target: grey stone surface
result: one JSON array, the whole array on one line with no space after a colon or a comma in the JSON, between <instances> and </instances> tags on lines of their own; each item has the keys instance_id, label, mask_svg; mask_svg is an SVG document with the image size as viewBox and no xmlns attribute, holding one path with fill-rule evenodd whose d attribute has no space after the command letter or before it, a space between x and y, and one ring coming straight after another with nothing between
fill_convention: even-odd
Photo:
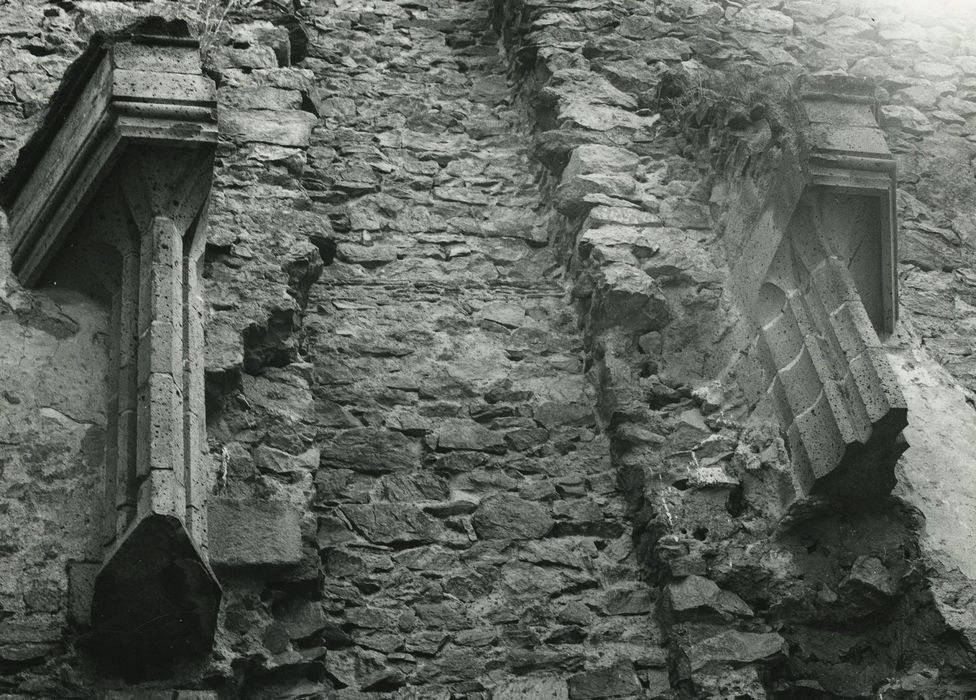
<instances>
[{"instance_id":1,"label":"grey stone surface","mask_svg":"<svg viewBox=\"0 0 976 700\"><path fill-rule=\"evenodd\" d=\"M743 29L767 33L790 33L794 27L794 20L782 13L774 10L762 8L745 7L738 11L734 11L732 18L733 24Z\"/></svg>"},{"instance_id":2,"label":"grey stone surface","mask_svg":"<svg viewBox=\"0 0 976 700\"><path fill-rule=\"evenodd\" d=\"M676 621L692 620L698 615L716 614L724 619L729 620L739 617L752 617L753 613L749 606L738 596L728 591L723 591L713 581L696 575L690 575L678 582L669 584L666 593L666 598L669 611Z\"/></svg>"},{"instance_id":3,"label":"grey stone surface","mask_svg":"<svg viewBox=\"0 0 976 700\"><path fill-rule=\"evenodd\" d=\"M633 664L628 660L619 660L609 666L571 676L568 680L570 700L587 700L597 698L608 698L632 695L640 692L641 686L633 668Z\"/></svg>"},{"instance_id":4,"label":"grey stone surface","mask_svg":"<svg viewBox=\"0 0 976 700\"><path fill-rule=\"evenodd\" d=\"M786 641L780 635L773 633L754 633L729 630L699 642L689 648L688 655L692 671L698 671L712 664L733 663L748 663L758 661L787 653Z\"/></svg>"},{"instance_id":5,"label":"grey stone surface","mask_svg":"<svg viewBox=\"0 0 976 700\"><path fill-rule=\"evenodd\" d=\"M492 692L492 697L498 700L568 700L568 690L566 680L554 677L547 678L535 678L517 679L509 681L504 681L495 686Z\"/></svg>"},{"instance_id":6,"label":"grey stone surface","mask_svg":"<svg viewBox=\"0 0 976 700\"><path fill-rule=\"evenodd\" d=\"M348 518L350 522L368 541L379 544L408 543L429 543L435 541L439 533L440 523L416 506L385 503L362 505L344 505L340 511Z\"/></svg>"},{"instance_id":7,"label":"grey stone surface","mask_svg":"<svg viewBox=\"0 0 976 700\"><path fill-rule=\"evenodd\" d=\"M589 326L594 333L611 328L618 327L641 334L662 328L672 318L668 302L660 288L651 277L635 266L620 262L600 268L597 274L590 313Z\"/></svg>"},{"instance_id":8,"label":"grey stone surface","mask_svg":"<svg viewBox=\"0 0 976 700\"><path fill-rule=\"evenodd\" d=\"M568 679L630 658L640 686L622 685L633 696L865 695L966 690L967 583L928 564L968 557L965 445L972 385L971 151L965 103L973 101L967 23L912 19L879 7L789 1L740 7L703 0L622 4L435 0L423 3L307 3L291 18L268 2L230 14L207 59L221 86L222 140L204 261L207 381L210 491L235 499L294 503L306 522L301 560L293 566L227 568L217 649L206 670L175 670L164 680L126 683L133 693L216 687L222 696L476 698L504 692L568 697ZM755 411L731 379L744 321L732 298L741 279L761 280L775 249L741 247L719 171L728 164L743 187L731 199L747 203L769 181L788 199L803 189L802 167L768 168L770 154L789 156L798 131L764 77L817 72L841 82L848 74L875 74L882 104L914 106L937 130L915 134L892 121L885 131L898 165L901 221L902 346L920 354L903 367L926 419L910 437L925 449L901 460L927 522L924 536L908 508L834 511L816 499L803 500L784 522L780 503L792 497L791 454L767 405ZM48 629L50 641L14 642L1 652L5 690L21 696L96 697L124 682L88 669L66 623L65 560L95 561L102 543L86 541L105 433L104 340L114 336L98 303L12 284L0 249L0 542L0 616L18 628ZM27 8L14 0L0 18L0 162L8 163L88 32L125 25L144 8L127 3L65 3ZM656 331L630 331L627 314L596 334L586 331L595 281L613 264L631 265L651 280L669 308ZM668 590L644 583L647 557L662 582L704 576L753 607L756 617L727 621L705 606L677 623L658 616L655 601ZM736 625L781 632L790 657L712 663L685 678L679 640L707 640ZM472 521L479 504L503 493L545 509L552 527L527 539L481 538ZM844 111L852 129L822 130L820 145L857 150L879 142L858 123L872 106ZM574 149L589 144L626 151L619 162L589 158L594 170L559 185ZM840 391L877 369L873 346ZM884 589L882 568L904 595L894 616ZM776 237L789 222L755 219L748 228ZM904 639L905 669L878 639ZM847 318L827 331L850 348ZM462 438L440 450L437 439L453 431Z\"/></svg>"},{"instance_id":9,"label":"grey stone surface","mask_svg":"<svg viewBox=\"0 0 976 700\"><path fill-rule=\"evenodd\" d=\"M340 433L334 440L322 447L321 462L324 467L344 467L367 473L382 473L414 468L420 464L420 443L400 433L374 428L359 428Z\"/></svg>"},{"instance_id":10,"label":"grey stone surface","mask_svg":"<svg viewBox=\"0 0 976 700\"><path fill-rule=\"evenodd\" d=\"M301 560L301 513L292 503L250 499L211 498L208 504L209 520L209 548L214 566L286 566L297 565Z\"/></svg>"},{"instance_id":11,"label":"grey stone surface","mask_svg":"<svg viewBox=\"0 0 976 700\"><path fill-rule=\"evenodd\" d=\"M514 495L500 494L487 497L481 502L472 517L472 524L479 537L483 539L528 539L537 538L547 534L553 524L553 520L545 507L537 503L524 500Z\"/></svg>"}]
</instances>

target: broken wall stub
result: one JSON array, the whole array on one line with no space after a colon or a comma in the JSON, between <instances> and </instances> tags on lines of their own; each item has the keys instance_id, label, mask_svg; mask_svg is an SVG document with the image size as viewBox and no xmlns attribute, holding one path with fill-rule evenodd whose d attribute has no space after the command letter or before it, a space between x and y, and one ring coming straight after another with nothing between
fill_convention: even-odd
<instances>
[{"instance_id":1,"label":"broken wall stub","mask_svg":"<svg viewBox=\"0 0 976 700\"><path fill-rule=\"evenodd\" d=\"M892 332L897 317L895 187L895 165L876 120L872 97L814 84L801 93L803 123L798 159L783 158L759 215L748 225L733 226L727 240L736 295L751 314L755 332L739 366L740 383L755 402L768 397L784 430L794 466L793 492L783 495L787 501L809 494L857 500L888 494L895 483L894 464L907 446L900 435L907 422L907 407L879 339Z\"/></svg>"},{"instance_id":2,"label":"broken wall stub","mask_svg":"<svg viewBox=\"0 0 976 700\"><path fill-rule=\"evenodd\" d=\"M147 20L116 35L98 37L69 70L43 126L22 151L17 164L3 182L3 205L9 214L12 269L24 285L73 287L110 307L107 431L100 536L105 555L94 583L90 615L95 643L116 656L164 659L188 652L206 652L212 643L221 591L207 560L206 506L207 482L204 402L202 264L216 137L215 92L212 82L202 75L198 47L182 23Z\"/></svg>"}]
</instances>

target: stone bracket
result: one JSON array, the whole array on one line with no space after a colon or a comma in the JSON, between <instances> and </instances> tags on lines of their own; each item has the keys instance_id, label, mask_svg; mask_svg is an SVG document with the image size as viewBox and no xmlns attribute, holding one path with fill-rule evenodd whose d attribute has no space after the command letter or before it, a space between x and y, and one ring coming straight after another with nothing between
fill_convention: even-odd
<instances>
[{"instance_id":1,"label":"stone bracket","mask_svg":"<svg viewBox=\"0 0 976 700\"><path fill-rule=\"evenodd\" d=\"M733 244L749 255L731 256L733 287L753 319L755 332L739 369L740 382L755 402L766 396L775 409L786 436L794 467L793 499L810 493L857 501L888 494L894 484L894 464L907 446L899 435L907 423L907 408L879 338L893 332L897 316L895 164L876 119L873 98L836 90L810 90L802 94L800 104L805 120L800 136L802 148L796 159L784 158L755 223L733 232Z\"/></svg>"},{"instance_id":2,"label":"stone bracket","mask_svg":"<svg viewBox=\"0 0 976 700\"><path fill-rule=\"evenodd\" d=\"M53 100L46 122L22 150L16 166L4 180L2 202L9 216L13 271L25 286L60 284L102 300L110 307L107 427L101 531L104 559L94 583L91 617L95 644L117 658L141 657L157 663L187 653L206 653L212 644L221 592L207 559L206 497L208 492L204 402L202 262L217 132L214 85L202 73L198 47L183 23L149 19L113 36L99 36L71 68Z\"/></svg>"}]
</instances>

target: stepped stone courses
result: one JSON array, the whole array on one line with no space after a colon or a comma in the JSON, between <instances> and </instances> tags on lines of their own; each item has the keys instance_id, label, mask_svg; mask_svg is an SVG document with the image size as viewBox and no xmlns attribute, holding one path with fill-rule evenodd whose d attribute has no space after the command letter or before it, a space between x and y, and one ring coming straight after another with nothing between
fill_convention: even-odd
<instances>
[{"instance_id":1,"label":"stepped stone courses","mask_svg":"<svg viewBox=\"0 0 976 700\"><path fill-rule=\"evenodd\" d=\"M90 520L112 431L105 338L113 337L110 303L45 282L26 290L0 262L0 543L0 693L13 697L208 698L568 698L962 697L971 689L973 554L940 508L965 521L968 465L951 461L976 441L971 432L974 292L969 126L976 49L962 20L922 24L884 9L794 0L771 2L475 0L371 1L321 0L289 17L268 3L230 16L207 61L217 88L219 128L202 270L206 304L206 478L210 556L224 590L212 652L169 667L104 668L87 651L86 591L103 546ZM845 75L867 77L896 170L900 241L889 262L845 247L861 232L881 251L888 225L865 206L820 194L771 213L769 261L797 256L811 272L840 280L842 314L812 316L829 355L845 357L834 414L866 407L857 440L887 450L869 474L870 508L834 504L795 487L801 440L782 433L794 421L748 383L742 367L762 322L737 285L763 286L769 267L737 275L745 256L728 252L737 227L780 187L796 203L809 177L829 188L839 119L882 137L860 108L807 99L811 132L793 115L811 73L849 88ZM96 30L115 30L150 12L143 3L10 4L0 14L0 162L10 167L68 66ZM889 482L900 426L896 389L902 388L911 430L952 431L944 440L914 437ZM801 268L787 292L810 308L838 287L808 282ZM811 259L795 243L811 230L826 242ZM902 317L891 329L896 269ZM151 3L151 13L176 13L177 4ZM774 356L769 376L790 368ZM870 356L873 376L854 366Z\"/></svg>"}]
</instances>

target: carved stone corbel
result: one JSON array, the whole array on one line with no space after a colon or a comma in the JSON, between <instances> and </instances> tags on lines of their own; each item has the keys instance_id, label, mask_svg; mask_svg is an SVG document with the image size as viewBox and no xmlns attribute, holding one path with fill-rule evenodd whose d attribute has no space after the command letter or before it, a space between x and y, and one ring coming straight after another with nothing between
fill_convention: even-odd
<instances>
[{"instance_id":1,"label":"carved stone corbel","mask_svg":"<svg viewBox=\"0 0 976 700\"><path fill-rule=\"evenodd\" d=\"M794 464L794 492L787 500L809 493L859 501L889 493L895 482L894 464L907 446L900 433L907 424L907 407L879 338L892 332L897 316L895 164L876 119L873 98L823 89L804 92L801 103L804 121L800 162L785 160L757 218L733 231L732 276L735 292L756 323L753 340L740 367L740 382L756 401L765 395L776 409Z\"/></svg>"},{"instance_id":2,"label":"carved stone corbel","mask_svg":"<svg viewBox=\"0 0 976 700\"><path fill-rule=\"evenodd\" d=\"M99 37L69 70L53 101L46 123L22 151L16 166L4 180L2 203L9 215L13 271L25 286L67 285L100 300L110 307L107 431L101 528L104 560L95 580L91 611L93 639L105 652L125 658L142 657L158 661L189 653L204 653L211 648L221 592L207 559L203 341L202 256L216 140L215 91L212 82L202 75L198 48L182 24L148 20L116 35Z\"/></svg>"}]
</instances>

